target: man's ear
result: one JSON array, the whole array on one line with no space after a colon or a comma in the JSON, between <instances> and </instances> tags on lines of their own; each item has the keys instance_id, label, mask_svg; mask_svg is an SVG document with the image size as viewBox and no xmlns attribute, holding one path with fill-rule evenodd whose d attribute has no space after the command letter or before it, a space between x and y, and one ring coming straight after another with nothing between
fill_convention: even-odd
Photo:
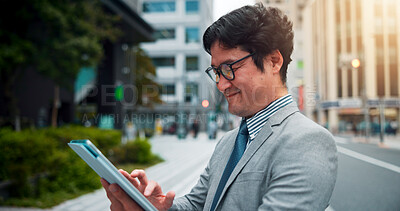
<instances>
[{"instance_id":1,"label":"man's ear","mask_svg":"<svg viewBox=\"0 0 400 211\"><path fill-rule=\"evenodd\" d=\"M280 52L279 50L274 50L270 55L271 60L272 64L272 68L274 73L279 73L280 70L283 64L283 57Z\"/></svg>"}]
</instances>

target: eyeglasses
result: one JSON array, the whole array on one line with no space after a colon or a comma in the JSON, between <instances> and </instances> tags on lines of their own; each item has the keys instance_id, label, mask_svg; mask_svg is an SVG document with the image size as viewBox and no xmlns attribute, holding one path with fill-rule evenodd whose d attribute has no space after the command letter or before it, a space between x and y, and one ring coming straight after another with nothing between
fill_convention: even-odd
<instances>
[{"instance_id":1,"label":"eyeglasses","mask_svg":"<svg viewBox=\"0 0 400 211\"><path fill-rule=\"evenodd\" d=\"M214 82L219 83L221 73L225 79L230 80L234 80L235 76L234 74L234 70L232 68L233 65L249 57L254 55L254 53L252 53L238 60L228 64L220 64L218 67L218 68L212 66L208 67L205 71L207 74Z\"/></svg>"}]
</instances>

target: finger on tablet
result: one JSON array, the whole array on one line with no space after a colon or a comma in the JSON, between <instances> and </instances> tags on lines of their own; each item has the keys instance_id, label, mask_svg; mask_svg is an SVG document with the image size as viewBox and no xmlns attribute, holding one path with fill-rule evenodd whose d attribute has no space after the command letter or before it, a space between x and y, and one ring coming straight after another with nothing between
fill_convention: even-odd
<instances>
[{"instance_id":1,"label":"finger on tablet","mask_svg":"<svg viewBox=\"0 0 400 211\"><path fill-rule=\"evenodd\" d=\"M118 171L124 176L137 188L138 188L139 184L137 180L128 173L125 171L121 169Z\"/></svg>"},{"instance_id":2,"label":"finger on tablet","mask_svg":"<svg viewBox=\"0 0 400 211\"><path fill-rule=\"evenodd\" d=\"M134 177L138 178L139 182L140 180L140 185L147 186L148 182L148 179L144 170L134 170L133 172L132 170L131 176Z\"/></svg>"}]
</instances>

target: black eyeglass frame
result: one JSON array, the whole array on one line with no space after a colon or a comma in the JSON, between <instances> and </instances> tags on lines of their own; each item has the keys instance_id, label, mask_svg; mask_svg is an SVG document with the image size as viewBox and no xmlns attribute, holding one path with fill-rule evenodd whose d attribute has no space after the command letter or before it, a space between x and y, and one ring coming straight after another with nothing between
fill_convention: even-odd
<instances>
[{"instance_id":1,"label":"black eyeglass frame","mask_svg":"<svg viewBox=\"0 0 400 211\"><path fill-rule=\"evenodd\" d=\"M208 76L216 83L217 83L218 85L219 81L218 79L218 82L214 80L210 73L211 70L215 70L218 74L219 79L220 77L220 75L223 75L224 78L230 81L235 79L235 75L234 72L235 72L232 67L235 64L241 61L242 61L247 58L254 55L256 53L250 53L250 54L240 59L228 64L225 64L223 63L218 66L218 68L216 68L212 66L208 67L205 71ZM232 79L228 78L225 75L222 71L220 67L223 65L227 65L232 73Z\"/></svg>"}]
</instances>

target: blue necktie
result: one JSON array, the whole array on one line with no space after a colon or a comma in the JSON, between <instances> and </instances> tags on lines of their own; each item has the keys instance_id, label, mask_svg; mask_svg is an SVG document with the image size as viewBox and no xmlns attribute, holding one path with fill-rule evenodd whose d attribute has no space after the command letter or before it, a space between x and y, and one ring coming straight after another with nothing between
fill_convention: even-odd
<instances>
[{"instance_id":1,"label":"blue necktie","mask_svg":"<svg viewBox=\"0 0 400 211\"><path fill-rule=\"evenodd\" d=\"M227 181L234 169L237 164L241 158L245 151L248 139L248 131L246 121L247 120L243 119L240 126L238 135L237 136L234 148L226 166L216 191L210 211L214 211L215 208L218 201Z\"/></svg>"}]
</instances>

